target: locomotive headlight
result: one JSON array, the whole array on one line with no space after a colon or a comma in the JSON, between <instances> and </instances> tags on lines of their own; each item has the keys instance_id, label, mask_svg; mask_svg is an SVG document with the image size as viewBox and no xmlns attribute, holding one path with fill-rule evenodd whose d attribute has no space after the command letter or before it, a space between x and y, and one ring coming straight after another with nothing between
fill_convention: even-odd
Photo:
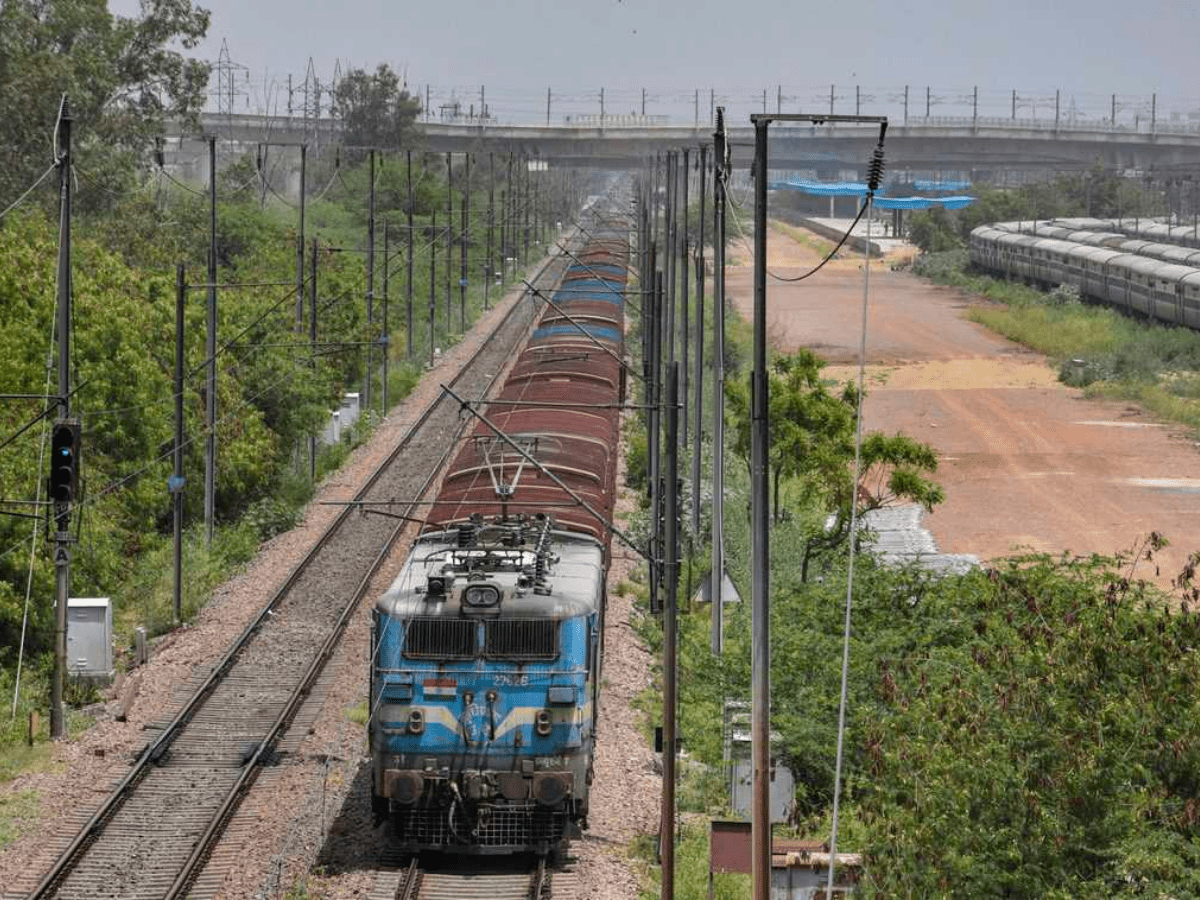
<instances>
[{"instance_id":1,"label":"locomotive headlight","mask_svg":"<svg viewBox=\"0 0 1200 900\"><path fill-rule=\"evenodd\" d=\"M463 591L463 599L465 604L472 607L488 607L497 604L500 599L500 591L495 585L487 584L470 585Z\"/></svg>"},{"instance_id":2,"label":"locomotive headlight","mask_svg":"<svg viewBox=\"0 0 1200 900\"><path fill-rule=\"evenodd\" d=\"M551 712L547 709L542 709L537 712L535 716L535 731L537 735L544 737L551 735L552 725Z\"/></svg>"},{"instance_id":3,"label":"locomotive headlight","mask_svg":"<svg viewBox=\"0 0 1200 900\"><path fill-rule=\"evenodd\" d=\"M425 729L425 719L423 711L419 709L412 709L409 713L407 728L410 733L418 735L422 734Z\"/></svg>"}]
</instances>

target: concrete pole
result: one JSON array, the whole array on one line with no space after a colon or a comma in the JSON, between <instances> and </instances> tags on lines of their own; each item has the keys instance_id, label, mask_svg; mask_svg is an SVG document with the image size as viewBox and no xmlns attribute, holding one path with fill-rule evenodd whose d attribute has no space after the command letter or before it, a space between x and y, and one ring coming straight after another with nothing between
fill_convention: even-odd
<instances>
[{"instance_id":1,"label":"concrete pole","mask_svg":"<svg viewBox=\"0 0 1200 900\"><path fill-rule=\"evenodd\" d=\"M297 240L296 311L296 331L301 331L303 327L304 315L304 266L305 244L305 215L306 169L307 147L305 143L300 145L300 191L299 218Z\"/></svg>"},{"instance_id":2,"label":"concrete pole","mask_svg":"<svg viewBox=\"0 0 1200 900\"><path fill-rule=\"evenodd\" d=\"M406 152L407 172L407 249L406 272L407 276L406 293L406 343L407 359L412 360L415 351L414 318L414 203L412 173L412 151Z\"/></svg>"},{"instance_id":3,"label":"concrete pole","mask_svg":"<svg viewBox=\"0 0 1200 900\"><path fill-rule=\"evenodd\" d=\"M700 505L701 450L703 398L705 283L704 258L706 185L707 169L707 143L700 146L699 179L698 183L700 188L696 272L697 305L695 319L694 374L693 384L694 400L691 482L692 486L691 534L699 536L700 532Z\"/></svg>"},{"instance_id":4,"label":"concrete pole","mask_svg":"<svg viewBox=\"0 0 1200 900\"><path fill-rule=\"evenodd\" d=\"M664 635L662 820L660 829L662 900L674 900L675 839L676 721L677 686L677 604L679 559L678 554L679 539L678 530L679 501L678 480L679 414L679 362L670 364L667 385L665 479L664 577L665 581Z\"/></svg>"},{"instance_id":5,"label":"concrete pole","mask_svg":"<svg viewBox=\"0 0 1200 900\"><path fill-rule=\"evenodd\" d=\"M57 262L57 292L58 392L58 422L69 418L70 328L72 319L71 302L71 255L72 177L71 132L72 118L67 98L64 94L60 105L58 128L59 145L55 149L59 171L60 203L59 244ZM66 736L64 704L68 620L67 609L70 586L69 515L74 496L65 504L60 504L52 499L52 517L55 521L55 562L56 584L55 617L55 669L51 688L50 735L56 740Z\"/></svg>"},{"instance_id":6,"label":"concrete pole","mask_svg":"<svg viewBox=\"0 0 1200 900\"><path fill-rule=\"evenodd\" d=\"M211 546L214 531L216 460L216 414L217 291L216 228L216 136L209 136L210 181L209 185L210 217L208 268L208 294L206 340L206 398L205 483L204 511L205 515L206 546Z\"/></svg>"},{"instance_id":7,"label":"concrete pole","mask_svg":"<svg viewBox=\"0 0 1200 900\"><path fill-rule=\"evenodd\" d=\"M312 241L310 264L309 297L309 329L310 351L315 369L316 363L317 321L317 307L318 299L317 282L318 260L318 240L315 236ZM316 470L316 434L309 436L309 457L310 481L315 482Z\"/></svg>"},{"instance_id":8,"label":"concrete pole","mask_svg":"<svg viewBox=\"0 0 1200 900\"><path fill-rule=\"evenodd\" d=\"M717 110L714 140L714 259L713 436L711 580L713 592L712 625L712 651L719 656L723 650L723 610L721 591L724 575L723 510L724 488L724 320L725 298L724 282L725 252L725 182L726 142L723 106Z\"/></svg>"},{"instance_id":9,"label":"concrete pole","mask_svg":"<svg viewBox=\"0 0 1200 900\"><path fill-rule=\"evenodd\" d=\"M681 268L680 287L681 331L681 367L680 390L683 404L681 412L679 433L681 443L686 447L688 431L688 422L687 411L690 333L689 288L689 213L688 208L690 169L690 148L683 148L682 153L682 211L683 227L680 245L680 264Z\"/></svg>"},{"instance_id":10,"label":"concrete pole","mask_svg":"<svg viewBox=\"0 0 1200 900\"><path fill-rule=\"evenodd\" d=\"M382 356L381 405L381 415L386 416L389 408L388 403L388 387L389 365L390 337L388 314L390 263L389 221L385 219L384 226L383 249L384 266L383 275L381 346Z\"/></svg>"},{"instance_id":11,"label":"concrete pole","mask_svg":"<svg viewBox=\"0 0 1200 900\"><path fill-rule=\"evenodd\" d=\"M183 487L184 467L184 332L186 289L184 264L178 264L177 272L174 385L174 420L173 479L170 485L173 509L173 616L175 626L182 622L182 541L184 502Z\"/></svg>"},{"instance_id":12,"label":"concrete pole","mask_svg":"<svg viewBox=\"0 0 1200 900\"><path fill-rule=\"evenodd\" d=\"M445 283L445 317L447 334L451 333L452 309L451 283L452 277L452 256L454 236L453 229L452 172L452 152L446 152L447 180L446 215L447 215L445 237L446 242Z\"/></svg>"},{"instance_id":13,"label":"concrete pole","mask_svg":"<svg viewBox=\"0 0 1200 900\"><path fill-rule=\"evenodd\" d=\"M490 285L493 279L494 258L495 196L494 187L495 183L494 160L494 153L489 152L489 176L488 209L487 244L483 306L485 311L489 308L489 297Z\"/></svg>"},{"instance_id":14,"label":"concrete pole","mask_svg":"<svg viewBox=\"0 0 1200 900\"><path fill-rule=\"evenodd\" d=\"M769 411L766 335L766 269L767 247L768 118L751 117L755 127L754 337L752 388L751 481L752 574L752 741L753 785L751 809L752 827L752 900L770 900L771 828L769 803L770 781L770 680L768 471Z\"/></svg>"},{"instance_id":15,"label":"concrete pole","mask_svg":"<svg viewBox=\"0 0 1200 900\"><path fill-rule=\"evenodd\" d=\"M374 335L374 288L376 208L375 173L376 151L372 148L369 152L369 178L367 256L366 315L368 335ZM365 374L363 389L363 411L371 408L371 390L373 378L373 346L369 341L365 348L366 357Z\"/></svg>"},{"instance_id":16,"label":"concrete pole","mask_svg":"<svg viewBox=\"0 0 1200 900\"><path fill-rule=\"evenodd\" d=\"M436 264L437 242L438 238L436 226L436 210L431 217L430 241L429 298L428 318L429 334L429 365L431 369L434 363L436 300Z\"/></svg>"},{"instance_id":17,"label":"concrete pole","mask_svg":"<svg viewBox=\"0 0 1200 900\"><path fill-rule=\"evenodd\" d=\"M464 172L461 205L461 226L459 235L460 245L460 273L459 288L460 310L460 331L465 334L466 301L468 274L469 212L470 172L470 154L464 154Z\"/></svg>"}]
</instances>

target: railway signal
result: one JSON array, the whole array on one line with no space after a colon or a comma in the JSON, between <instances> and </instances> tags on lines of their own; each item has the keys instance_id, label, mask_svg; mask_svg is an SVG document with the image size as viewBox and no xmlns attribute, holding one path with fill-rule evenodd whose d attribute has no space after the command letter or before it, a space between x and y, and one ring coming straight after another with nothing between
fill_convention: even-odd
<instances>
[{"instance_id":1,"label":"railway signal","mask_svg":"<svg viewBox=\"0 0 1200 900\"><path fill-rule=\"evenodd\" d=\"M52 458L50 472L50 497L54 505L54 513L58 532L68 530L70 504L74 502L78 492L79 473L78 464L80 437L80 427L78 421L72 418L55 422L52 433Z\"/></svg>"}]
</instances>

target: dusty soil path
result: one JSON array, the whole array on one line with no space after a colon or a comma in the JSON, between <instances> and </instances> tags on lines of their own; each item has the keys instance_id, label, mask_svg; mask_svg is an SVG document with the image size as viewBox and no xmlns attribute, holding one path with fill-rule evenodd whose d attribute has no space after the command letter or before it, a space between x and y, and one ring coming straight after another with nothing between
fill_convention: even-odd
<instances>
[{"instance_id":1,"label":"dusty soil path","mask_svg":"<svg viewBox=\"0 0 1200 900\"><path fill-rule=\"evenodd\" d=\"M942 550L993 559L1025 551L1113 554L1139 547L1152 530L1164 534L1172 544L1136 573L1168 587L1190 553L1200 547L1200 448L1177 429L1156 422L1131 405L1084 399L1082 392L1062 385L1044 358L987 331L963 317L971 300L955 290L931 285L917 277L874 262L870 274L865 421L867 429L904 432L937 448L941 460L937 477L946 489L947 501L923 520ZM804 283L790 284L768 279L769 337L781 350L807 346L831 361L826 373L842 380L856 377L863 291L862 260L838 260ZM773 228L768 241L768 268L782 276L795 275L818 261L813 251ZM737 264L727 271L727 288L736 307L749 318L752 308L753 280L749 252L743 245L730 255Z\"/></svg>"}]
</instances>

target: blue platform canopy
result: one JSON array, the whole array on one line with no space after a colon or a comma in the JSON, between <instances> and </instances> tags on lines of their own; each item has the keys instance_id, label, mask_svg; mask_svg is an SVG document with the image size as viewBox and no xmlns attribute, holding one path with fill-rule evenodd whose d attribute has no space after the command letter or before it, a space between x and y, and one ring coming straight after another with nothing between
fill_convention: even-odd
<instances>
[{"instance_id":1,"label":"blue platform canopy","mask_svg":"<svg viewBox=\"0 0 1200 900\"><path fill-rule=\"evenodd\" d=\"M868 186L864 183L835 182L787 181L785 182L773 182L768 186L772 189L799 190L816 196L865 196L868 191Z\"/></svg>"},{"instance_id":2,"label":"blue platform canopy","mask_svg":"<svg viewBox=\"0 0 1200 900\"><path fill-rule=\"evenodd\" d=\"M816 196L851 196L864 197L869 192L866 183L835 182L783 181L770 183L769 188L777 190L797 190ZM975 198L963 195L946 197L896 197L876 196L873 202L877 209L923 209L939 205L949 209L959 209L969 205Z\"/></svg>"}]
</instances>

